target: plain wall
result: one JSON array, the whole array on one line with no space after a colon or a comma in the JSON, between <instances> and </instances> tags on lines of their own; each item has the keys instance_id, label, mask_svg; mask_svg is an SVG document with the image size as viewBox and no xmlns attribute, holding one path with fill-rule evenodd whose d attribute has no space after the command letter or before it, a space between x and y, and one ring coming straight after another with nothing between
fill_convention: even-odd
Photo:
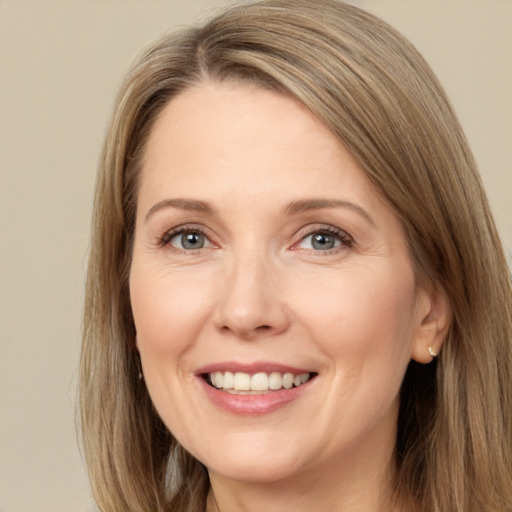
<instances>
[{"instance_id":1,"label":"plain wall","mask_svg":"<svg viewBox=\"0 0 512 512\"><path fill-rule=\"evenodd\" d=\"M85 512L93 509L75 432L74 407L80 339L81 308L95 170L102 138L116 89L137 52L164 31L176 25L197 22L203 9L230 3L212 0L118 0L60 0L0 0L0 512ZM427 58L445 86L471 142L507 249L512 254L512 0L362 0L353 2L381 16L405 34Z\"/></svg>"}]
</instances>

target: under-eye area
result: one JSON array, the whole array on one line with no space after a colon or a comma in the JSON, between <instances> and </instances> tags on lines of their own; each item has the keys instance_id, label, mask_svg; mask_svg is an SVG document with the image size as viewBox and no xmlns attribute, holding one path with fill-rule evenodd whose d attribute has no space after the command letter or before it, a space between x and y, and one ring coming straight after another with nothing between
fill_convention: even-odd
<instances>
[{"instance_id":1,"label":"under-eye area","mask_svg":"<svg viewBox=\"0 0 512 512\"><path fill-rule=\"evenodd\" d=\"M269 392L289 389L303 385L316 377L318 373L312 372L306 372L299 374L294 374L290 372L259 372L252 374L241 372L232 372L228 371L224 372L217 371L201 375L203 378L211 387L228 392L238 394L259 394Z\"/></svg>"}]
</instances>

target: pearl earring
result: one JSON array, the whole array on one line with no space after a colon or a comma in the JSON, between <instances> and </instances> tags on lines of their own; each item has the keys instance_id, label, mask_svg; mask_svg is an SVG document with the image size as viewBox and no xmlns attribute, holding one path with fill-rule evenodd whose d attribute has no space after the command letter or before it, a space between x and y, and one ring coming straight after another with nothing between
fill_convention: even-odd
<instances>
[{"instance_id":1,"label":"pearl earring","mask_svg":"<svg viewBox=\"0 0 512 512\"><path fill-rule=\"evenodd\" d=\"M428 352L431 357L433 358L437 357L437 353L433 350L431 346L428 347Z\"/></svg>"}]
</instances>

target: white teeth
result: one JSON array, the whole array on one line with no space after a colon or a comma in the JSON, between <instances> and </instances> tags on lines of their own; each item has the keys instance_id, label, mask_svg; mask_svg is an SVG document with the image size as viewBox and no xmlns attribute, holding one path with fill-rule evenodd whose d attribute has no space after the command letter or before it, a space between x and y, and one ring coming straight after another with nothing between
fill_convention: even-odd
<instances>
[{"instance_id":1,"label":"white teeth","mask_svg":"<svg viewBox=\"0 0 512 512\"><path fill-rule=\"evenodd\" d=\"M273 390L277 390L281 388L283 384L282 381L283 379L281 374L277 372L272 372L269 377L269 389Z\"/></svg>"},{"instance_id":2,"label":"white teeth","mask_svg":"<svg viewBox=\"0 0 512 512\"><path fill-rule=\"evenodd\" d=\"M233 388L236 390L243 391L247 391L251 390L251 377L250 375L245 373L237 372L234 376L234 381Z\"/></svg>"},{"instance_id":3,"label":"white teeth","mask_svg":"<svg viewBox=\"0 0 512 512\"><path fill-rule=\"evenodd\" d=\"M293 374L289 373L285 373L283 379L283 386L287 389L288 389L292 388L293 384L293 380L294 378Z\"/></svg>"},{"instance_id":4,"label":"white teeth","mask_svg":"<svg viewBox=\"0 0 512 512\"><path fill-rule=\"evenodd\" d=\"M256 391L264 391L268 390L269 379L266 373L255 373L251 378L251 390Z\"/></svg>"},{"instance_id":5,"label":"white teeth","mask_svg":"<svg viewBox=\"0 0 512 512\"><path fill-rule=\"evenodd\" d=\"M233 373L229 372L225 372L224 375L222 383L222 387L225 389L233 389L234 385L234 377Z\"/></svg>"},{"instance_id":6,"label":"white teeth","mask_svg":"<svg viewBox=\"0 0 512 512\"><path fill-rule=\"evenodd\" d=\"M241 392L241 394L248 394L246 392L266 392L269 390L290 389L294 386L297 387L307 382L310 378L310 373L305 373L296 375L289 373L272 372L269 374L262 372L251 374L240 372L233 373L231 372L217 372L209 373L209 378L212 385L219 389L224 389L233 392Z\"/></svg>"}]
</instances>

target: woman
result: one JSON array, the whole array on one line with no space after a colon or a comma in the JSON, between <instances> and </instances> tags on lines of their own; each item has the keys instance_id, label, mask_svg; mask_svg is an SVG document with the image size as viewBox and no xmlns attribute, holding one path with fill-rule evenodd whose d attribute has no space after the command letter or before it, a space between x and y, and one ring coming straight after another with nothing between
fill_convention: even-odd
<instances>
[{"instance_id":1,"label":"woman","mask_svg":"<svg viewBox=\"0 0 512 512\"><path fill-rule=\"evenodd\" d=\"M510 275L471 153L452 109L428 66L411 45L385 23L356 8L332 1L272 0L233 8L201 27L165 37L143 56L130 73L121 89L106 139L98 180L87 291L81 374L81 407L84 447L95 497L102 511L361 510L368 511L512 511L511 394L512 305Z\"/></svg>"}]
</instances>

